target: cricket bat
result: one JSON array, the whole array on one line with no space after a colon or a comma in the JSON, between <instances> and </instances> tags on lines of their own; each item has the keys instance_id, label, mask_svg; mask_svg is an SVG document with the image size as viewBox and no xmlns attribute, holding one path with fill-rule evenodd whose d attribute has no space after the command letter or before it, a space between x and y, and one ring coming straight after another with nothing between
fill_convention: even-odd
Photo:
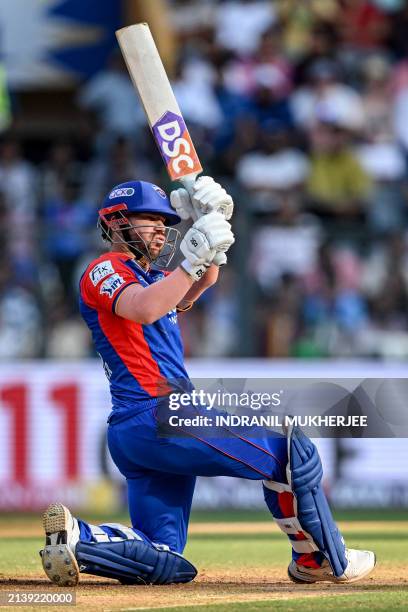
<instances>
[{"instance_id":1,"label":"cricket bat","mask_svg":"<svg viewBox=\"0 0 408 612\"><path fill-rule=\"evenodd\" d=\"M147 23L140 23L117 30L116 36L134 86L140 97L154 138L163 159L169 176L172 181L180 181L189 192L198 174L202 172L202 167L172 89L153 38Z\"/></svg>"},{"instance_id":2,"label":"cricket bat","mask_svg":"<svg viewBox=\"0 0 408 612\"><path fill-rule=\"evenodd\" d=\"M194 183L197 177L203 170L162 62L151 32L147 23L140 23L122 28L116 31L116 36L129 73L135 88L139 95L154 138L162 157L171 181L180 181L190 194ZM216 253L213 262L218 265L222 265L226 262L225 253ZM203 214L193 206L195 211L193 222Z\"/></svg>"}]
</instances>

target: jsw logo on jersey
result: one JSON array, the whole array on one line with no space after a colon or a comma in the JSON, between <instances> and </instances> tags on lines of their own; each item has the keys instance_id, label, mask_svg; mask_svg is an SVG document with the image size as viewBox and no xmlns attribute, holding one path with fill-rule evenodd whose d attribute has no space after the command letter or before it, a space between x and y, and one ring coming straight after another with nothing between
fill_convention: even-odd
<instances>
[{"instance_id":1,"label":"jsw logo on jersey","mask_svg":"<svg viewBox=\"0 0 408 612\"><path fill-rule=\"evenodd\" d=\"M191 140L191 138L182 117L169 111L167 111L152 128L153 133L169 172L170 177L174 180L189 174L202 172L202 168Z\"/></svg>"}]
</instances>

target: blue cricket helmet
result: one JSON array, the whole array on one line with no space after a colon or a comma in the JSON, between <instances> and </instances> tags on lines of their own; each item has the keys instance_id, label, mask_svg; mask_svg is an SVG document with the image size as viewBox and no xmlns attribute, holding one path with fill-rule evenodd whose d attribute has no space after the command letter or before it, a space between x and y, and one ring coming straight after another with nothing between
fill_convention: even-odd
<instances>
[{"instance_id":1,"label":"blue cricket helmet","mask_svg":"<svg viewBox=\"0 0 408 612\"><path fill-rule=\"evenodd\" d=\"M164 191L156 185L145 181L130 181L118 185L113 188L105 198L102 207L99 211L99 216L105 218L109 215L119 211L125 215L130 212L135 213L149 213L162 215L166 220L166 225L170 226L177 224L182 220L171 206L169 199Z\"/></svg>"},{"instance_id":2,"label":"blue cricket helmet","mask_svg":"<svg viewBox=\"0 0 408 612\"><path fill-rule=\"evenodd\" d=\"M172 208L168 197L160 187L144 181L131 181L117 185L112 189L103 202L103 206L98 212L99 216L98 225L101 231L103 239L110 243L111 247L123 249L123 244L138 260L161 267L167 267L171 261L176 249L177 241L181 233L175 228L169 226L175 225L182 220ZM147 226L155 226L151 222L141 225L134 225L129 218L129 213L141 214L146 213L162 215L165 220L165 227L159 231L164 233L165 240L160 251L157 250L156 237L157 227L149 239L141 229Z\"/></svg>"}]
</instances>

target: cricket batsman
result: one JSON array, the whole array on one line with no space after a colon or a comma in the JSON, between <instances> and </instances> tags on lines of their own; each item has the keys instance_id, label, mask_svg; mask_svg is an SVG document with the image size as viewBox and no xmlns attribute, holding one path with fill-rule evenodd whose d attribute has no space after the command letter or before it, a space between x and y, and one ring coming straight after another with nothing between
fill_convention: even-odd
<instances>
[{"instance_id":1,"label":"cricket batsman","mask_svg":"<svg viewBox=\"0 0 408 612\"><path fill-rule=\"evenodd\" d=\"M288 536L293 551L288 570L290 579L301 584L329 581L342 584L356 581L368 575L375 567L375 555L370 551L347 549L330 511L322 486L322 466L316 446L296 427L281 436L261 427L255 438L248 433L210 438L190 430L183 436L160 436L157 425L157 412L168 405L170 389L176 380L183 389L193 389L183 362L183 346L176 313L187 311L205 290L218 281L219 265L226 262L226 253L235 240L229 221L233 211L232 198L212 178L203 176L197 180L190 191L180 188L168 195L156 185L141 181L128 182L114 187L99 210L99 228L111 249L90 263L80 280L80 311L90 330L110 385L112 408L108 421L108 445L113 460L127 481L131 527L113 523L94 525L73 517L67 508L57 503L48 506L43 518L46 541L41 553L44 570L51 581L64 587L78 584L80 572L116 579L125 584L164 584L190 582L197 574L196 568L183 556L196 476L227 476L261 481L266 504L278 525ZM193 217L193 210L200 213L179 245L184 259L173 272L165 270L175 252L179 233L175 226L183 219Z\"/></svg>"}]
</instances>

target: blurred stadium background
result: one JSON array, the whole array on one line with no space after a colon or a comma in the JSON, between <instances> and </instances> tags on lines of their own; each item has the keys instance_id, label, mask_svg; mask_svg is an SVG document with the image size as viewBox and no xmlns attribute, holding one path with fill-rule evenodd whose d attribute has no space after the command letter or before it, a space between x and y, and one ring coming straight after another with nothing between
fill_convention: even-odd
<instances>
[{"instance_id":1,"label":"blurred stadium background","mask_svg":"<svg viewBox=\"0 0 408 612\"><path fill-rule=\"evenodd\" d=\"M139 177L171 188L115 42L114 29L137 21L149 21L206 172L228 187L236 202L234 224L237 240L221 279L186 316L180 316L192 375L199 377L406 377L408 349L408 6L404 0L154 0L1 0L0 7L0 217L2 262L0 277L0 511L39 510L56 498L73 507L107 513L125 508L123 485L107 454L104 435L109 405L107 384L77 309L77 282L86 264L104 248L95 227L97 204L113 184ZM320 440L330 500L338 507L408 507L408 451L404 440L348 440ZM255 483L202 479L197 490L196 508L262 508L261 493Z\"/></svg>"}]
</instances>

